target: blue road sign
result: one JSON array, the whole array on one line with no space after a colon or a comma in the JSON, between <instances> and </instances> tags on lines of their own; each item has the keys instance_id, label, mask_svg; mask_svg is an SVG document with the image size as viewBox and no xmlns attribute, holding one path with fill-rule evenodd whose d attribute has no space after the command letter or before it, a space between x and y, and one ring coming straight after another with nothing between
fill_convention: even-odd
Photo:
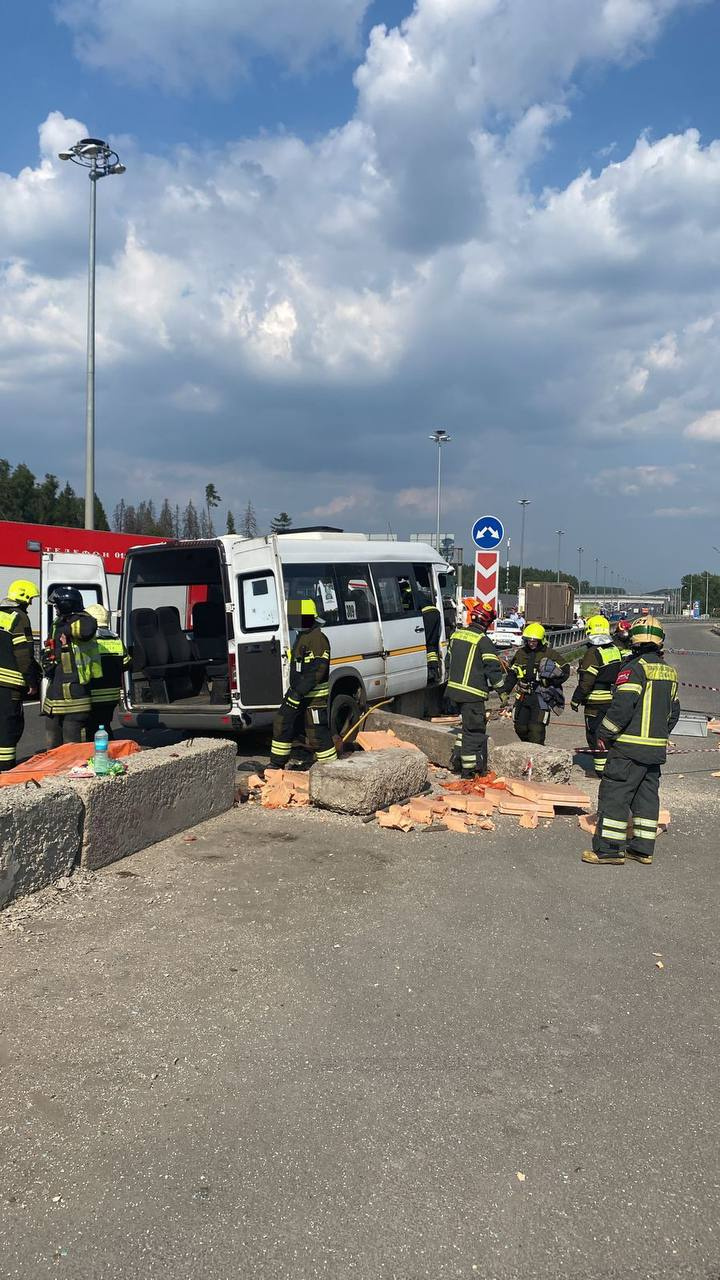
<instances>
[{"instance_id":1,"label":"blue road sign","mask_svg":"<svg viewBox=\"0 0 720 1280\"><path fill-rule=\"evenodd\" d=\"M504 537L504 526L498 518L493 516L486 516L476 520L472 528L472 539L477 548L481 550L494 550L499 547Z\"/></svg>"}]
</instances>

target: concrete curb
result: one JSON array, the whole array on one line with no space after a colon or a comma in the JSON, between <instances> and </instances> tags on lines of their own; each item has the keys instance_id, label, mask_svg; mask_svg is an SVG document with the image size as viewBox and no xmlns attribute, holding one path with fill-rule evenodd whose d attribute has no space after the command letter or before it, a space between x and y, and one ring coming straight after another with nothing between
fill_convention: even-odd
<instances>
[{"instance_id":1,"label":"concrete curb","mask_svg":"<svg viewBox=\"0 0 720 1280\"><path fill-rule=\"evenodd\" d=\"M236 743L213 739L195 739L172 746L143 751L124 760L128 773L118 778L75 780L62 776L45 781L40 788L13 787L0 789L0 909L17 898L51 885L68 873L78 860L84 870L95 870L232 809L235 787Z\"/></svg>"},{"instance_id":2,"label":"concrete curb","mask_svg":"<svg viewBox=\"0 0 720 1280\"><path fill-rule=\"evenodd\" d=\"M236 747L232 742L209 739L195 739L175 745L143 751L126 759L127 772L123 777L111 779L64 780L64 785L74 791L83 803L84 815L80 865L84 870L96 870L231 809L234 799Z\"/></svg>"},{"instance_id":3,"label":"concrete curb","mask_svg":"<svg viewBox=\"0 0 720 1280\"><path fill-rule=\"evenodd\" d=\"M49 781L40 788L13 787L0 789L0 909L19 897L31 894L54 883L69 872L80 852L84 813L81 798L55 781Z\"/></svg>"},{"instance_id":4,"label":"concrete curb","mask_svg":"<svg viewBox=\"0 0 720 1280\"><path fill-rule=\"evenodd\" d=\"M365 729L376 731L393 731L398 738L411 743L424 753L431 762L439 766L447 768L451 766L455 737L458 731L448 724L435 725L426 720L420 720L410 716L379 710L370 713L365 722Z\"/></svg>"}]
</instances>

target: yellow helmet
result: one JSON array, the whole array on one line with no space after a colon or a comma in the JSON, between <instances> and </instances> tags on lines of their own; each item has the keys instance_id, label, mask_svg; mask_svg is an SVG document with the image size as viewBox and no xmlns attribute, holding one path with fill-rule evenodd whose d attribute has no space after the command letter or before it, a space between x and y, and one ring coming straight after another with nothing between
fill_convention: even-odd
<instances>
[{"instance_id":1,"label":"yellow helmet","mask_svg":"<svg viewBox=\"0 0 720 1280\"><path fill-rule=\"evenodd\" d=\"M27 605L33 600L38 597L40 593L38 588L31 581L19 579L11 582L8 592L8 598L20 604Z\"/></svg>"},{"instance_id":2,"label":"yellow helmet","mask_svg":"<svg viewBox=\"0 0 720 1280\"><path fill-rule=\"evenodd\" d=\"M665 633L660 622L656 617L650 615L636 619L630 629L630 641L632 645L637 646L644 644L651 644L661 649L665 639Z\"/></svg>"},{"instance_id":3,"label":"yellow helmet","mask_svg":"<svg viewBox=\"0 0 720 1280\"><path fill-rule=\"evenodd\" d=\"M99 626L105 628L109 628L110 618L110 614L106 607L99 603L88 605L85 611L96 620Z\"/></svg>"},{"instance_id":4,"label":"yellow helmet","mask_svg":"<svg viewBox=\"0 0 720 1280\"><path fill-rule=\"evenodd\" d=\"M586 623L587 635L610 635L610 622L605 616L598 614L587 618Z\"/></svg>"},{"instance_id":5,"label":"yellow helmet","mask_svg":"<svg viewBox=\"0 0 720 1280\"><path fill-rule=\"evenodd\" d=\"M536 622L530 622L524 628L522 634L522 639L534 639L540 642L544 642L546 635L545 627Z\"/></svg>"},{"instance_id":6,"label":"yellow helmet","mask_svg":"<svg viewBox=\"0 0 720 1280\"><path fill-rule=\"evenodd\" d=\"M317 618L318 616L318 612L314 599L306 598L301 601L301 613L304 618L310 617Z\"/></svg>"}]
</instances>

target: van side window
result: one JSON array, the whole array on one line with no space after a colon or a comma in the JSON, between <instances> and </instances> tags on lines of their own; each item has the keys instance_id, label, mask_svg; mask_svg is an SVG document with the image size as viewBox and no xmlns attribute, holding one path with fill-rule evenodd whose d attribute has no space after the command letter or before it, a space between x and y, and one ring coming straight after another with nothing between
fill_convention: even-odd
<instances>
[{"instance_id":1,"label":"van side window","mask_svg":"<svg viewBox=\"0 0 720 1280\"><path fill-rule=\"evenodd\" d=\"M419 609L415 604L413 588L413 576L407 567L399 566L373 566L373 576L379 600L381 617L386 621L412 616L419 616Z\"/></svg>"},{"instance_id":2,"label":"van side window","mask_svg":"<svg viewBox=\"0 0 720 1280\"><path fill-rule=\"evenodd\" d=\"M336 569L339 594L346 624L377 622L377 611L368 564L360 565L337 564Z\"/></svg>"},{"instance_id":3,"label":"van side window","mask_svg":"<svg viewBox=\"0 0 720 1280\"><path fill-rule=\"evenodd\" d=\"M307 599L313 600L319 615L327 626L337 625L341 622L338 601L338 595L333 565L319 564L284 564L283 569L284 586L286 602Z\"/></svg>"},{"instance_id":4,"label":"van side window","mask_svg":"<svg viewBox=\"0 0 720 1280\"><path fill-rule=\"evenodd\" d=\"M433 605L436 603L434 587L431 568L429 564L415 564L413 567L419 598L420 608L424 607L429 604Z\"/></svg>"},{"instance_id":5,"label":"van side window","mask_svg":"<svg viewBox=\"0 0 720 1280\"><path fill-rule=\"evenodd\" d=\"M240 603L242 628L244 632L275 630L279 627L279 614L276 585L274 575L268 571L244 576L238 579L238 587Z\"/></svg>"}]
</instances>

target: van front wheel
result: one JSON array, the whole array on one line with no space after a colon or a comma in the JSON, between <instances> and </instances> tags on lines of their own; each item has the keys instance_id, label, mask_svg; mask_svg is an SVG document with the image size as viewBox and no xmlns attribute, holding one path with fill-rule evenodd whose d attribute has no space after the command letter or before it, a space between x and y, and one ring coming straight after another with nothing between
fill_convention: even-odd
<instances>
[{"instance_id":1,"label":"van front wheel","mask_svg":"<svg viewBox=\"0 0 720 1280\"><path fill-rule=\"evenodd\" d=\"M362 716L364 708L359 691L356 695L345 693L338 693L332 699L330 710L330 731L333 738L338 737L343 738ZM356 735L357 730L346 740L353 741Z\"/></svg>"}]
</instances>

